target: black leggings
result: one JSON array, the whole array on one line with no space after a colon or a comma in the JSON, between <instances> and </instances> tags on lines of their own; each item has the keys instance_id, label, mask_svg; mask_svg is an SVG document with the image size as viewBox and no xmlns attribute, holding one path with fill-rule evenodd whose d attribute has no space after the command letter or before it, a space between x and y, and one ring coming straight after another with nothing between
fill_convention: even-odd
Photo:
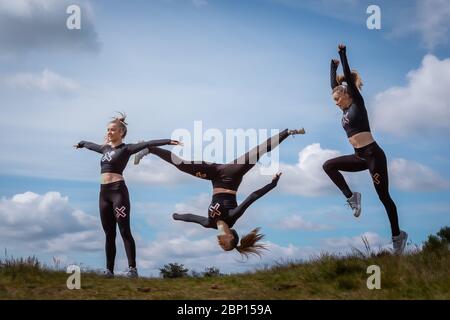
<instances>
[{"instance_id":1,"label":"black leggings","mask_svg":"<svg viewBox=\"0 0 450 320\"><path fill-rule=\"evenodd\" d=\"M101 185L99 204L101 221L106 237L105 252L106 250L107 269L113 272L116 252L116 246L115 242L116 234L116 222L118 225L124 244L129 266L132 267L136 267L136 255L135 242L131 233L130 224L130 203L128 190L124 181L115 182Z\"/></svg>"},{"instance_id":2,"label":"black leggings","mask_svg":"<svg viewBox=\"0 0 450 320\"><path fill-rule=\"evenodd\" d=\"M221 185L221 186L229 189L236 190L243 177L257 162L265 153L269 152L276 147L289 136L288 129L286 129L267 140L263 143L255 147L240 157L226 164L220 164L201 161L188 161L180 158L174 154L167 150L156 147L149 149L151 153L155 154L163 160L175 166L180 170L191 175L204 179L213 181L213 184L218 183L231 185Z\"/></svg>"},{"instance_id":3,"label":"black leggings","mask_svg":"<svg viewBox=\"0 0 450 320\"><path fill-rule=\"evenodd\" d=\"M355 149L355 154L342 156L326 161L323 166L324 170L331 179L347 198L351 197L352 193L342 174L338 171L354 172L363 171L368 169L371 175L377 193L387 212L391 227L392 236L398 236L400 232L398 221L397 208L389 193L388 187L389 185L388 179L387 160L384 152L375 141L367 146Z\"/></svg>"}]
</instances>

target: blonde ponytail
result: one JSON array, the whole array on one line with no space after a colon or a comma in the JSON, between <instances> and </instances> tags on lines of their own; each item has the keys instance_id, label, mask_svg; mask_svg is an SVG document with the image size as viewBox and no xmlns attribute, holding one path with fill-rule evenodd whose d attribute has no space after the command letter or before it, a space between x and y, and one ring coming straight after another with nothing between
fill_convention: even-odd
<instances>
[{"instance_id":1,"label":"blonde ponytail","mask_svg":"<svg viewBox=\"0 0 450 320\"><path fill-rule=\"evenodd\" d=\"M256 255L261 257L262 251L267 249L266 244L256 243L265 237L264 235L259 233L260 228L256 228L248 234L242 237L239 245L235 247L236 249L243 257L248 258L252 254Z\"/></svg>"},{"instance_id":2,"label":"blonde ponytail","mask_svg":"<svg viewBox=\"0 0 450 320\"><path fill-rule=\"evenodd\" d=\"M356 70L352 70L351 73L353 82L354 82L356 87L361 91L363 86L362 78ZM336 75L336 83L337 81L338 85L342 85L344 81L345 82L346 82L345 77L343 74L338 74L340 75Z\"/></svg>"}]
</instances>

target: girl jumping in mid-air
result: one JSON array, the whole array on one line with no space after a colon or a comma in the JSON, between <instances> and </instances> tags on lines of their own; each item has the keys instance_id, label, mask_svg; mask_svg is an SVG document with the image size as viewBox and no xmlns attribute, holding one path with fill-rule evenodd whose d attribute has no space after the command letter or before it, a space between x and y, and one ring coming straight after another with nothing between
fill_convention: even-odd
<instances>
[{"instance_id":1,"label":"girl jumping in mid-air","mask_svg":"<svg viewBox=\"0 0 450 320\"><path fill-rule=\"evenodd\" d=\"M238 206L236 199L236 194L244 176L266 152L270 152L290 135L305 134L304 129L292 130L286 129L230 163L220 164L204 162L198 163L181 159L169 151L159 148L151 148L143 150L135 155L135 165L147 154L152 153L186 173L212 182L213 188L213 195L211 203L208 208L208 213L207 217L190 214L174 213L172 219L196 223L206 228L218 229L218 244L226 251L237 249L239 253L245 256L252 254L260 255L260 251L265 245L256 243L264 237L257 228L242 238L239 245L239 237L233 226L251 204L274 188L278 182L281 172L275 175L270 183L260 189L253 192Z\"/></svg>"},{"instance_id":2,"label":"girl jumping in mid-air","mask_svg":"<svg viewBox=\"0 0 450 320\"><path fill-rule=\"evenodd\" d=\"M338 48L344 74L343 76L336 76L336 71L339 64L338 60L331 60L331 81L332 95L336 104L343 112L342 125L347 134L348 139L354 148L354 154L339 157L325 161L323 168L330 178L346 197L355 217L359 216L361 212L361 194L357 192L352 192L346 182L343 176L339 171L355 172L369 169L377 193L386 210L390 223L393 242L394 253L401 254L405 247L408 234L400 230L398 221L397 208L389 193L388 186L388 173L386 156L383 150L375 141L371 133L367 112L363 98L360 93L362 82L358 73L350 70L346 55L346 46L341 44Z\"/></svg>"}]
</instances>

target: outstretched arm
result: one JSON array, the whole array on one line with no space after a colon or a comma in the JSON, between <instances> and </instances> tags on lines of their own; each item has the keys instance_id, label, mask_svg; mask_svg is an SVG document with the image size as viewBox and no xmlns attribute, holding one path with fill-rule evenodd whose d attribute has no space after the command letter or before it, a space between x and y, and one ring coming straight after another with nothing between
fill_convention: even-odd
<instances>
[{"instance_id":1,"label":"outstretched arm","mask_svg":"<svg viewBox=\"0 0 450 320\"><path fill-rule=\"evenodd\" d=\"M330 82L332 91L336 86L338 86L339 85L336 79L336 75L337 69L339 65L339 60L333 59L331 60L330 73Z\"/></svg>"},{"instance_id":2,"label":"outstretched arm","mask_svg":"<svg viewBox=\"0 0 450 320\"><path fill-rule=\"evenodd\" d=\"M130 144L127 145L127 149L129 150L130 154L133 154L138 152L146 148L150 148L155 147L166 145L176 145L180 144L179 142L175 140L166 139L163 139L159 140L153 140L141 142L140 143Z\"/></svg>"},{"instance_id":3,"label":"outstretched arm","mask_svg":"<svg viewBox=\"0 0 450 320\"><path fill-rule=\"evenodd\" d=\"M346 52L346 46L342 44L341 43L338 47L340 57L346 82L348 86L349 92L354 100L357 100L354 102L362 102L363 100L358 88L357 88L353 78L351 72L348 62Z\"/></svg>"},{"instance_id":4,"label":"outstretched arm","mask_svg":"<svg viewBox=\"0 0 450 320\"><path fill-rule=\"evenodd\" d=\"M173 219L187 222L191 222L199 224L206 228L212 228L212 227L209 222L209 219L205 217L192 214L180 214L174 213L173 215Z\"/></svg>"},{"instance_id":5,"label":"outstretched arm","mask_svg":"<svg viewBox=\"0 0 450 320\"><path fill-rule=\"evenodd\" d=\"M257 200L266 194L270 191L277 186L278 181L282 173L280 172L275 175L270 183L264 186L264 187L253 192L237 207L230 212L229 215L231 219L232 217L235 221L240 218L247 208Z\"/></svg>"},{"instance_id":6,"label":"outstretched arm","mask_svg":"<svg viewBox=\"0 0 450 320\"><path fill-rule=\"evenodd\" d=\"M88 149L102 154L104 145L99 145L91 142L85 141L81 141L77 144L73 146L76 148L86 148Z\"/></svg>"}]
</instances>

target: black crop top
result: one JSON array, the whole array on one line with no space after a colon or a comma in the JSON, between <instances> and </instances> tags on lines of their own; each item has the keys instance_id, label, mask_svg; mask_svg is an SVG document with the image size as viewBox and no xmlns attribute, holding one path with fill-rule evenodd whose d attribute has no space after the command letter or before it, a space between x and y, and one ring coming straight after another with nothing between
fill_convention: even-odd
<instances>
[{"instance_id":1,"label":"black crop top","mask_svg":"<svg viewBox=\"0 0 450 320\"><path fill-rule=\"evenodd\" d=\"M99 145L91 142L83 141L79 142L78 145L79 148L86 148L93 151L103 154L103 156L100 163L101 167L101 173L113 173L122 174L131 156L132 155L146 148L165 145L169 145L172 141L169 139L162 139L160 140L154 140L133 144L125 144L123 143L115 147L113 147L107 144L103 145Z\"/></svg>"},{"instance_id":2,"label":"black crop top","mask_svg":"<svg viewBox=\"0 0 450 320\"><path fill-rule=\"evenodd\" d=\"M345 80L347 84L348 93L352 96L353 102L348 109L343 110L342 125L346 133L349 138L354 135L361 132L371 132L367 112L365 105L364 100L354 82L346 56L346 52L345 48L339 51L341 61L344 73ZM336 73L337 67L332 60L331 65L330 77L331 83L331 88L334 89L338 84L336 80Z\"/></svg>"}]
</instances>

